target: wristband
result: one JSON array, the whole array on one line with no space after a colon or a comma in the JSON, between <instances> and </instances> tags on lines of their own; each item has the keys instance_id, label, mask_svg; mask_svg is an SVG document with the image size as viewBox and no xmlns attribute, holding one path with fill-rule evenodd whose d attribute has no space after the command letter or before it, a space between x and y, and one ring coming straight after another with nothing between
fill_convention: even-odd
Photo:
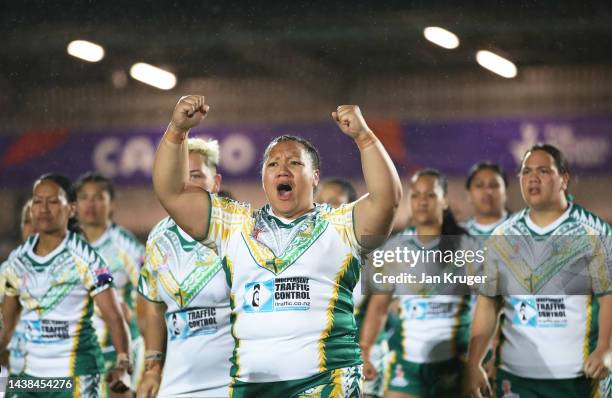
<instances>
[{"instance_id":1,"label":"wristband","mask_svg":"<svg viewBox=\"0 0 612 398\"><path fill-rule=\"evenodd\" d=\"M375 145L378 141L377 137L376 137L372 131L367 131L369 132L363 133L361 134L354 139L355 142L360 150L363 150L368 147L372 145Z\"/></svg>"},{"instance_id":2,"label":"wristband","mask_svg":"<svg viewBox=\"0 0 612 398\"><path fill-rule=\"evenodd\" d=\"M176 131L175 127L173 125L171 121L162 140L169 144L174 145L180 145L184 142L187 137L189 130L188 130L184 133L174 134L176 133L168 133L171 131Z\"/></svg>"},{"instance_id":3,"label":"wristband","mask_svg":"<svg viewBox=\"0 0 612 398\"><path fill-rule=\"evenodd\" d=\"M118 368L125 369L130 373L132 372L132 368L129 356L127 353L118 353L117 356L116 363L116 367Z\"/></svg>"},{"instance_id":4,"label":"wristband","mask_svg":"<svg viewBox=\"0 0 612 398\"><path fill-rule=\"evenodd\" d=\"M164 353L160 351L152 350L146 350L145 355L145 361L163 361L164 357Z\"/></svg>"}]
</instances>

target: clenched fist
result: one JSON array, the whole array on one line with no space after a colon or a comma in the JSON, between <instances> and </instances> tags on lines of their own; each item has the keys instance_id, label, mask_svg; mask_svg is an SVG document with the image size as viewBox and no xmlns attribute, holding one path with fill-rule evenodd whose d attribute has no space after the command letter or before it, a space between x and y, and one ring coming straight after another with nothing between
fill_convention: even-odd
<instances>
[{"instance_id":1,"label":"clenched fist","mask_svg":"<svg viewBox=\"0 0 612 398\"><path fill-rule=\"evenodd\" d=\"M338 107L336 112L332 112L332 117L336 122L343 133L354 139L356 139L365 134L372 133L365 121L358 105L342 105Z\"/></svg>"},{"instance_id":2,"label":"clenched fist","mask_svg":"<svg viewBox=\"0 0 612 398\"><path fill-rule=\"evenodd\" d=\"M173 112L170 126L180 133L184 133L193 127L197 126L207 115L210 108L209 105L206 105L204 96L198 95L188 95L180 98Z\"/></svg>"},{"instance_id":3,"label":"clenched fist","mask_svg":"<svg viewBox=\"0 0 612 398\"><path fill-rule=\"evenodd\" d=\"M608 375L609 371L606 365L606 356L607 354L605 350L596 348L589 356L585 363L584 368L584 372L586 377L596 379L603 379Z\"/></svg>"}]
</instances>

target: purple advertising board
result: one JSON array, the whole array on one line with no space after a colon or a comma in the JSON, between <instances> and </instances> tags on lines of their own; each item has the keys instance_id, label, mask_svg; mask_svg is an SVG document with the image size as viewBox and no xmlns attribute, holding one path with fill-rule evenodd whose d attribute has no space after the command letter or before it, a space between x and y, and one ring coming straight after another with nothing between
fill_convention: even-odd
<instances>
[{"instance_id":1,"label":"purple advertising board","mask_svg":"<svg viewBox=\"0 0 612 398\"><path fill-rule=\"evenodd\" d=\"M576 173L612 173L612 116L582 116L578 117L556 117L420 122L385 120L368 121L386 146L402 176L421 167L435 167L450 175L463 175L474 162L484 159L498 162L511 172L517 168L521 157L527 148L538 142L552 143L564 151ZM147 129L129 129L106 131L33 130L0 136L0 187L26 187L40 174L53 171L74 177L85 171L96 170L114 179L118 184L147 185L151 183L151 170L156 146L163 132L163 126ZM281 134L294 134L309 139L320 150L322 161L322 176L360 177L361 171L358 150L348 137L344 136L332 122L322 123L257 126L232 125L197 128L191 135L218 138L221 149L221 171L225 181L246 181L259 179L261 156L270 139Z\"/></svg>"}]
</instances>

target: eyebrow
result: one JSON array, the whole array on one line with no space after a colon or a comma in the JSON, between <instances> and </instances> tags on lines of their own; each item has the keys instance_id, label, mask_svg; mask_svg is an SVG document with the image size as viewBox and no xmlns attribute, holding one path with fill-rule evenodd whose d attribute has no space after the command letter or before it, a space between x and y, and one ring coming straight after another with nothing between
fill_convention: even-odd
<instances>
[{"instance_id":1,"label":"eyebrow","mask_svg":"<svg viewBox=\"0 0 612 398\"><path fill-rule=\"evenodd\" d=\"M292 152L294 153L290 153L285 157L292 158L301 158L302 153ZM282 156L280 155L275 155L274 157L270 156L268 156L268 160L277 159Z\"/></svg>"}]
</instances>

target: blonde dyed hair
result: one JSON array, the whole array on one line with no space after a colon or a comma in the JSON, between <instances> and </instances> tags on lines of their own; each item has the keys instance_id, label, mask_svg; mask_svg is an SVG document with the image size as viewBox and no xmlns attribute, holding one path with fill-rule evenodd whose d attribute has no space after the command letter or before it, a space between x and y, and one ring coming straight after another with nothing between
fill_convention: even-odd
<instances>
[{"instance_id":1,"label":"blonde dyed hair","mask_svg":"<svg viewBox=\"0 0 612 398\"><path fill-rule=\"evenodd\" d=\"M201 155L204 157L206 166L215 171L216 173L219 160L219 154L220 150L218 141L214 139L192 138L188 138L188 149L189 153L196 153Z\"/></svg>"}]
</instances>

